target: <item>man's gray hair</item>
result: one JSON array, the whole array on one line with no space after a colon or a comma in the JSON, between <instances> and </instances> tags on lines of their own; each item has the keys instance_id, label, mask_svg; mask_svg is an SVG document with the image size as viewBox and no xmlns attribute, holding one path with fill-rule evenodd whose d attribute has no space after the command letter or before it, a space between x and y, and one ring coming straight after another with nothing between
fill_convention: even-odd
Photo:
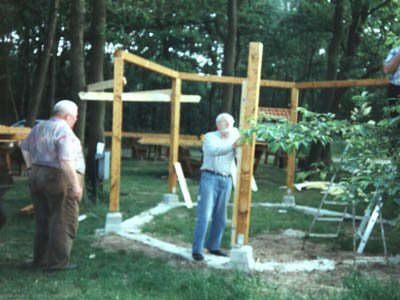
<instances>
[{"instance_id":1,"label":"man's gray hair","mask_svg":"<svg viewBox=\"0 0 400 300\"><path fill-rule=\"evenodd\" d=\"M53 114L65 113L73 115L74 114L78 111L78 107L77 104L70 100L61 100L55 104L53 110Z\"/></svg>"},{"instance_id":2,"label":"man's gray hair","mask_svg":"<svg viewBox=\"0 0 400 300\"><path fill-rule=\"evenodd\" d=\"M226 120L229 123L233 125L234 124L234 120L233 116L228 113L223 113L219 114L216 118L216 124L219 124L222 120Z\"/></svg>"}]
</instances>

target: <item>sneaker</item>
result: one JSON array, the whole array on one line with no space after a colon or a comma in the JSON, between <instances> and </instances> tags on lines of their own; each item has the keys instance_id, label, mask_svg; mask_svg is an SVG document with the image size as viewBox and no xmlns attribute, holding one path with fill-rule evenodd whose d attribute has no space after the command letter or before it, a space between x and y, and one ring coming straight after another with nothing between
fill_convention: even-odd
<instances>
[{"instance_id":1,"label":"sneaker","mask_svg":"<svg viewBox=\"0 0 400 300\"><path fill-rule=\"evenodd\" d=\"M200 253L192 253L192 256L195 261L202 261L204 260L204 256Z\"/></svg>"},{"instance_id":2,"label":"sneaker","mask_svg":"<svg viewBox=\"0 0 400 300\"><path fill-rule=\"evenodd\" d=\"M224 252L219 249L217 250L208 250L210 254L216 255L217 256L228 257L228 254Z\"/></svg>"}]
</instances>

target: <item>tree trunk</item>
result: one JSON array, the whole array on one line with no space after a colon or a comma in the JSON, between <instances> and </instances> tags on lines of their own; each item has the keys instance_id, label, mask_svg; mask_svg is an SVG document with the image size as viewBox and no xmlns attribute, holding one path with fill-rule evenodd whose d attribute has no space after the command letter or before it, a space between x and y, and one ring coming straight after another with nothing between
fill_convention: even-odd
<instances>
[{"instance_id":1,"label":"tree trunk","mask_svg":"<svg viewBox=\"0 0 400 300\"><path fill-rule=\"evenodd\" d=\"M59 11L60 0L53 0L50 7L49 14L46 40L44 46L43 52L41 54L39 62L34 79L33 89L32 96L27 114L27 126L33 126L38 114L40 105L41 105L43 92L45 85L46 81L45 81L50 59L53 50L54 40Z\"/></svg>"},{"instance_id":2,"label":"tree trunk","mask_svg":"<svg viewBox=\"0 0 400 300\"><path fill-rule=\"evenodd\" d=\"M228 31L225 40L224 51L224 55L223 74L227 76L234 76L235 72L234 69L236 56L237 34L237 0L228 0L228 5L227 9L228 13ZM231 113L232 111L232 106L234 90L234 86L230 84L228 85L224 85L223 90L223 111Z\"/></svg>"},{"instance_id":3,"label":"tree trunk","mask_svg":"<svg viewBox=\"0 0 400 300\"><path fill-rule=\"evenodd\" d=\"M51 61L50 69L49 74L49 84L48 103L48 115L52 115L52 107L53 109L55 103L56 89L56 62L56 49L54 49L53 55Z\"/></svg>"},{"instance_id":4,"label":"tree trunk","mask_svg":"<svg viewBox=\"0 0 400 300\"><path fill-rule=\"evenodd\" d=\"M328 50L328 63L326 80L337 80L337 75L340 47L344 37L344 0L336 0L334 17L333 22L333 35ZM322 161L329 163L331 160L331 156L330 145L328 145L324 148L320 142L312 145L308 156L307 163L308 168L315 162ZM319 109L320 112L330 112L333 106L335 95L335 89L325 89L322 95L322 100Z\"/></svg>"},{"instance_id":5,"label":"tree trunk","mask_svg":"<svg viewBox=\"0 0 400 300\"><path fill-rule=\"evenodd\" d=\"M98 142L104 142L104 130L105 108L105 103L100 101L96 102L91 102L88 106L88 121L90 125L88 128L88 149L86 162L87 167L88 190L90 193L90 197L94 203L97 197L96 193L97 187L97 168L95 160L96 148ZM105 32L106 28L106 0L92 0L91 4L93 10L92 14L91 33L92 41L91 39L92 49L90 55L89 82L92 83L104 80L104 70L103 72L104 60Z\"/></svg>"},{"instance_id":6,"label":"tree trunk","mask_svg":"<svg viewBox=\"0 0 400 300\"><path fill-rule=\"evenodd\" d=\"M85 136L86 112L86 101L81 101L78 94L80 91L84 91L86 84L84 60L84 42L83 38L84 34L85 22L84 18L85 12L85 0L72 0L71 3L71 64L72 86L72 98L79 108L79 116L78 121L75 127L75 132L80 139L82 144L84 144Z\"/></svg>"}]
</instances>

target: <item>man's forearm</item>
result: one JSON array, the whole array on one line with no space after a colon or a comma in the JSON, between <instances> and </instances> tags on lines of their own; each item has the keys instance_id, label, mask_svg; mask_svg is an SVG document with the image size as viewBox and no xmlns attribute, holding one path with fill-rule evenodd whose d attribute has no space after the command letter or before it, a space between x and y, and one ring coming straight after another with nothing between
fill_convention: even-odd
<instances>
[{"instance_id":1,"label":"man's forearm","mask_svg":"<svg viewBox=\"0 0 400 300\"><path fill-rule=\"evenodd\" d=\"M64 172L68 179L68 180L72 186L73 191L79 199L81 198L82 194L82 187L78 178L78 177L77 173L75 169L75 165L73 161L69 161L61 160L60 163L62 171Z\"/></svg>"},{"instance_id":2,"label":"man's forearm","mask_svg":"<svg viewBox=\"0 0 400 300\"><path fill-rule=\"evenodd\" d=\"M385 63L383 68L385 74L390 74L394 72L400 64L400 53L398 53L392 60L392 61L386 64Z\"/></svg>"},{"instance_id":3,"label":"man's forearm","mask_svg":"<svg viewBox=\"0 0 400 300\"><path fill-rule=\"evenodd\" d=\"M30 153L28 151L24 150L21 149L22 154L27 168L29 169L32 166Z\"/></svg>"}]
</instances>

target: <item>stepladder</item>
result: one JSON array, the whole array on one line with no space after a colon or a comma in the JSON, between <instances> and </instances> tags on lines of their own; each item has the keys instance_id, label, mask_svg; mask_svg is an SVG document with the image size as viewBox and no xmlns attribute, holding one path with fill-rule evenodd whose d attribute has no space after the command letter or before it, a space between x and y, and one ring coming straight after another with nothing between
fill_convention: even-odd
<instances>
[{"instance_id":1,"label":"stepladder","mask_svg":"<svg viewBox=\"0 0 400 300\"><path fill-rule=\"evenodd\" d=\"M349 145L347 145L344 150L340 158L339 166L335 170L324 193L323 197L315 214L312 221L306 234L306 238L312 237L315 238L337 238L339 234L348 209L348 202L330 200L329 195L334 187L336 177L343 163L343 159L345 155L349 148ZM328 222L333 223L336 225L334 230L330 232L320 232L319 230L321 226L317 226L321 222ZM326 213L327 209L329 210L329 214ZM304 249L305 241L303 247Z\"/></svg>"},{"instance_id":2,"label":"stepladder","mask_svg":"<svg viewBox=\"0 0 400 300\"><path fill-rule=\"evenodd\" d=\"M383 245L385 258L387 255L387 250L384 232L382 212L383 203L383 199L381 194L379 190L376 190L373 198L369 204L365 212L355 236L356 241L360 241L357 248L357 254L362 255L375 225L379 218L379 220L381 230L381 234Z\"/></svg>"}]
</instances>

